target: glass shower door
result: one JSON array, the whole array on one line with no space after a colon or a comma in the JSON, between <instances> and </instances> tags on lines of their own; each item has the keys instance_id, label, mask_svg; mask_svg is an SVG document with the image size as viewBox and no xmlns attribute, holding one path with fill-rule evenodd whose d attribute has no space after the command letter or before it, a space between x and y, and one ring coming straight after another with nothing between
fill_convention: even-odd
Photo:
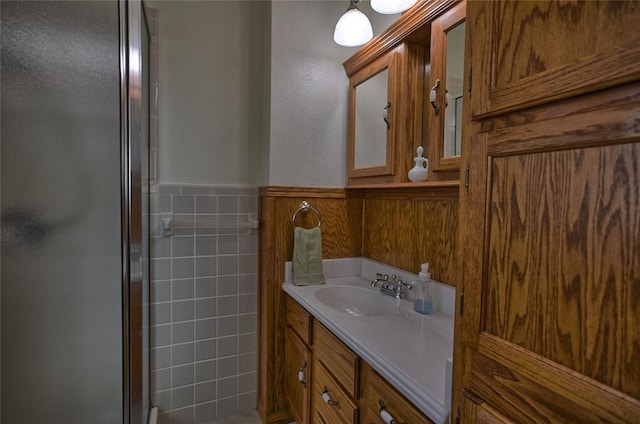
<instances>
[{"instance_id":1,"label":"glass shower door","mask_svg":"<svg viewBox=\"0 0 640 424\"><path fill-rule=\"evenodd\" d=\"M1 239L0 254L0 414L3 423L146 423L148 392L145 355L148 285L145 236L148 232L148 192L142 164L146 154L144 124L144 94L140 83L132 101L131 75L141 74L141 62L129 60L132 50L128 44L137 28L127 24L137 8L141 20L141 2L95 1L1 1L0 6L1 32L1 91L0 188ZM135 383L140 390L132 395ZM130 349L137 342L140 350Z\"/></svg>"}]
</instances>

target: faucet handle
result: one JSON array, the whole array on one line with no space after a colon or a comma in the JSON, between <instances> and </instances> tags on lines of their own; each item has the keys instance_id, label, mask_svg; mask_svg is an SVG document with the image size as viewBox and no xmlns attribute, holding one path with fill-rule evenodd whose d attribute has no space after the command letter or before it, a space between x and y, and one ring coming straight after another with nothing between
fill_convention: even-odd
<instances>
[{"instance_id":1,"label":"faucet handle","mask_svg":"<svg viewBox=\"0 0 640 424\"><path fill-rule=\"evenodd\" d=\"M403 287L407 289L411 290L413 286L411 285L413 284L409 283L403 282L400 278L397 282L397 283L399 287Z\"/></svg>"},{"instance_id":2,"label":"faucet handle","mask_svg":"<svg viewBox=\"0 0 640 424\"><path fill-rule=\"evenodd\" d=\"M388 280L389 277L388 274L386 274L376 273L376 278L387 280Z\"/></svg>"}]
</instances>

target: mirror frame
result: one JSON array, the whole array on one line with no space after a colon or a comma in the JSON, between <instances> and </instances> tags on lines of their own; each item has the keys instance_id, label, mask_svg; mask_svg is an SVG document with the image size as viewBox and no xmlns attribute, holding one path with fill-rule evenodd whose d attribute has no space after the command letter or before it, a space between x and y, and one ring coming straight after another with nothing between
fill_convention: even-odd
<instances>
[{"instance_id":1,"label":"mirror frame","mask_svg":"<svg viewBox=\"0 0 640 424\"><path fill-rule=\"evenodd\" d=\"M375 177L394 176L394 159L395 139L394 135L397 115L396 110L398 107L395 79L398 75L395 69L396 59L396 53L392 51L376 60L368 66L357 72L350 77L349 88L347 150L348 174L348 178ZM355 117L357 97L356 94L356 88L361 84L369 80L377 75L388 68L388 77L387 100L392 105L389 109L387 118L390 123L390 128L387 129L386 138L386 160L384 165L364 168L355 168ZM384 105L380 105L381 120Z\"/></svg>"},{"instance_id":2,"label":"mirror frame","mask_svg":"<svg viewBox=\"0 0 640 424\"><path fill-rule=\"evenodd\" d=\"M447 32L466 20L466 1L457 4L432 22L431 29L431 73L428 86L424 88L425 101L424 108L427 115L425 120L428 125L428 131L424 132L429 136L427 143L433 147L430 154L431 168L432 172L447 171L456 171L460 170L461 156L443 156L444 150L444 121L445 115L444 110L437 116L429 103L429 95L432 87L436 84L436 80L440 79L442 89L438 90L436 96L436 104L445 105L446 79L446 64ZM467 101L463 103L463 110L468 108ZM468 92L465 92L464 100L469 99ZM465 115L463 111L463 123Z\"/></svg>"}]
</instances>

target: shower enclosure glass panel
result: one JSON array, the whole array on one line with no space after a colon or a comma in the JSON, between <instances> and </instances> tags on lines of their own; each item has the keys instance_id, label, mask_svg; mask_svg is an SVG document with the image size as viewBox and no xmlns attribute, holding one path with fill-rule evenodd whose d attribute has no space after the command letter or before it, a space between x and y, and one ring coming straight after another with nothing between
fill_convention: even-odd
<instances>
[{"instance_id":1,"label":"shower enclosure glass panel","mask_svg":"<svg viewBox=\"0 0 640 424\"><path fill-rule=\"evenodd\" d=\"M143 355L147 339L145 299L148 249L144 243L148 228L146 182L141 164L146 155L147 131L142 131L143 91L137 93L139 108L122 108L130 103L129 78L142 68L131 69L130 50L121 48L140 27L126 24L133 7L141 8L140 2L96 1L87 2L5 1L0 2L1 34L1 92L0 197L1 228L0 275L1 422L11 423L145 423L148 408L147 361ZM129 137L122 137L135 121L139 130L133 156ZM133 338L141 345L138 354L130 349ZM131 395L136 377L141 391Z\"/></svg>"}]
</instances>

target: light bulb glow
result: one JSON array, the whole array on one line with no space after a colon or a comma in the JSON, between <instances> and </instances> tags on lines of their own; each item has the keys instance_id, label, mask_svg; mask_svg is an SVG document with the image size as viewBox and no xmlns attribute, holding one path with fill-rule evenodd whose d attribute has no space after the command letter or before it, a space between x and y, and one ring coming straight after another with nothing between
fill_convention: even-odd
<instances>
[{"instance_id":1,"label":"light bulb glow","mask_svg":"<svg viewBox=\"0 0 640 424\"><path fill-rule=\"evenodd\" d=\"M339 19L336 25L334 33L334 40L337 44L348 47L360 46L372 39L373 33L371 24L365 14L355 7L348 9L346 13Z\"/></svg>"},{"instance_id":2,"label":"light bulb glow","mask_svg":"<svg viewBox=\"0 0 640 424\"><path fill-rule=\"evenodd\" d=\"M418 0L371 0L371 8L377 12L383 14L395 14L400 13L408 9L415 4Z\"/></svg>"}]
</instances>

